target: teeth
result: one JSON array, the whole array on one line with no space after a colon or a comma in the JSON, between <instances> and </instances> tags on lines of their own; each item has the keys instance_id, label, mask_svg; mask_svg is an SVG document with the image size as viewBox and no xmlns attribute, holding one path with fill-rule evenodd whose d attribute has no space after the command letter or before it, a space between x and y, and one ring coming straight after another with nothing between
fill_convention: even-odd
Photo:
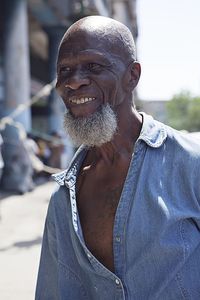
<instances>
[{"instance_id":1,"label":"teeth","mask_svg":"<svg viewBox=\"0 0 200 300\"><path fill-rule=\"evenodd\" d=\"M80 98L76 98L78 99L72 98L74 99L69 99L71 103L80 104L81 104L92 101L92 100L96 100L95 99L94 97L84 97Z\"/></svg>"}]
</instances>

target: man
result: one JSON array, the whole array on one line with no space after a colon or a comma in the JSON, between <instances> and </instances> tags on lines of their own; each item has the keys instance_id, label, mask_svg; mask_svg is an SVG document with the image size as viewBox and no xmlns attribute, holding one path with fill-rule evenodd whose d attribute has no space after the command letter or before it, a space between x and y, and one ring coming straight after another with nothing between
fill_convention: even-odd
<instances>
[{"instance_id":1,"label":"man","mask_svg":"<svg viewBox=\"0 0 200 300\"><path fill-rule=\"evenodd\" d=\"M80 20L70 27L63 37L59 50L57 68L57 89L67 108L65 115L65 127L76 145L82 144L75 156L68 170L54 176L59 185L58 189L53 195L50 202L46 221L36 295L36 299L97 300L112 300L116 299L137 300L149 299L154 300L200 299L200 160L200 145L148 116L137 112L132 101L132 93L138 82L140 75L140 65L136 60L134 41L130 32L124 25L111 19L98 16L91 16Z\"/></svg>"}]
</instances>

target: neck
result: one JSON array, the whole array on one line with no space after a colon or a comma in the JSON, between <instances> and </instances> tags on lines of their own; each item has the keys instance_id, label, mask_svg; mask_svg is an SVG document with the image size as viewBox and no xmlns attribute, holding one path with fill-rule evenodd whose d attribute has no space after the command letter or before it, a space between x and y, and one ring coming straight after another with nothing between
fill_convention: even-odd
<instances>
[{"instance_id":1,"label":"neck","mask_svg":"<svg viewBox=\"0 0 200 300\"><path fill-rule=\"evenodd\" d=\"M132 155L133 148L136 141L139 136L141 130L142 124L142 116L136 111L134 107L127 107L127 105L120 105L116 110L118 121L118 129L112 141L102 145L101 147L95 147L90 150L90 153L94 155L98 159L105 161L106 163L113 164L120 156L127 155Z\"/></svg>"}]
</instances>

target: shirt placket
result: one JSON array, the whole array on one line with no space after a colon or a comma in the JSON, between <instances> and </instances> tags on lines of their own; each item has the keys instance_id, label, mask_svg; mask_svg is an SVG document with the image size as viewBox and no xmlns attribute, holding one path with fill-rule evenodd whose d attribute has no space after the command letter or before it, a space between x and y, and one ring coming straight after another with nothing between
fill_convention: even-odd
<instances>
[{"instance_id":1,"label":"shirt placket","mask_svg":"<svg viewBox=\"0 0 200 300\"><path fill-rule=\"evenodd\" d=\"M77 235L81 245L82 246L87 257L90 263L96 271L97 273L98 274L110 280L111 279L115 288L116 292L116 296L115 299L118 300L123 300L125 299L124 295L124 291L122 282L119 277L110 271L99 262L92 254L88 249L85 244L83 240L82 238L81 240L82 235L82 231L81 226L78 215L77 205L76 198L76 179L78 167L75 164L69 172L65 180L65 183L69 190L71 207L71 212L73 227L76 234ZM120 242L120 240L117 241Z\"/></svg>"},{"instance_id":2,"label":"shirt placket","mask_svg":"<svg viewBox=\"0 0 200 300\"><path fill-rule=\"evenodd\" d=\"M130 165L127 176L125 181L124 186L120 199L115 218L113 233L113 246L115 265L115 269L116 275L120 277L122 281L121 281L123 285L125 296L128 300L127 287L124 282L125 282L126 268L126 228L129 222L128 218L131 207L134 202L134 198L136 187L136 182L138 174L138 169L140 164L141 158L144 154L143 145L138 141L135 146L135 148Z\"/></svg>"},{"instance_id":3,"label":"shirt placket","mask_svg":"<svg viewBox=\"0 0 200 300\"><path fill-rule=\"evenodd\" d=\"M76 188L75 183L76 185L77 166L75 164L70 170L65 179L65 185L68 187L70 196L71 210L71 214L73 227L79 239L80 239L80 234L81 230L79 222L77 206L76 197Z\"/></svg>"}]
</instances>

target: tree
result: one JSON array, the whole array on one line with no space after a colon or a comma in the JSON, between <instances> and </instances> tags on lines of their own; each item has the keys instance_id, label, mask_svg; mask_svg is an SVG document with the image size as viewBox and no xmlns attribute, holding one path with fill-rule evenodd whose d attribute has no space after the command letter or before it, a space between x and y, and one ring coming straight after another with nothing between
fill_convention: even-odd
<instances>
[{"instance_id":1,"label":"tree","mask_svg":"<svg viewBox=\"0 0 200 300\"><path fill-rule=\"evenodd\" d=\"M168 124L173 127L179 130L186 130L191 132L194 131L200 131L200 97L192 97L192 96L188 91L184 91L174 96L171 101L167 104Z\"/></svg>"}]
</instances>

